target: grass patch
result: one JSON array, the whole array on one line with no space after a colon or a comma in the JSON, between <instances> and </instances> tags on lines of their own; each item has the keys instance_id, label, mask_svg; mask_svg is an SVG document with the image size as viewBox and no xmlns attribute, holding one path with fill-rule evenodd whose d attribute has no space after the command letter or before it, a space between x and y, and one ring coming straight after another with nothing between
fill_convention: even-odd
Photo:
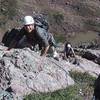
<instances>
[{"instance_id":1,"label":"grass patch","mask_svg":"<svg viewBox=\"0 0 100 100\"><path fill-rule=\"evenodd\" d=\"M60 90L50 93L45 93L33 94L27 95L24 100L82 100L82 97L79 95L77 95L79 90L78 90L77 86L71 86L65 89L61 90Z\"/></svg>"},{"instance_id":2,"label":"grass patch","mask_svg":"<svg viewBox=\"0 0 100 100\"><path fill-rule=\"evenodd\" d=\"M71 76L74 80L75 81L75 85L74 86L70 86L65 89L60 90L50 93L52 92L48 93L44 93L32 94L25 96L25 99L23 100L91 100L94 88L94 82L96 78L93 77L87 73L83 73L75 71L70 71L70 74Z\"/></svg>"},{"instance_id":3,"label":"grass patch","mask_svg":"<svg viewBox=\"0 0 100 100\"><path fill-rule=\"evenodd\" d=\"M65 36L60 34L61 35L54 35L54 37L57 43L61 42L64 43L66 39L66 37Z\"/></svg>"},{"instance_id":4,"label":"grass patch","mask_svg":"<svg viewBox=\"0 0 100 100\"><path fill-rule=\"evenodd\" d=\"M73 78L76 83L87 83L93 85L96 78L94 77L93 77L86 72L83 73L75 71L70 71L70 74L72 78Z\"/></svg>"},{"instance_id":5,"label":"grass patch","mask_svg":"<svg viewBox=\"0 0 100 100\"><path fill-rule=\"evenodd\" d=\"M16 11L17 7L17 0L3 0L0 2L1 4L1 14L5 15L5 16L9 18L7 19L12 19L17 13L17 9Z\"/></svg>"},{"instance_id":6,"label":"grass patch","mask_svg":"<svg viewBox=\"0 0 100 100\"><path fill-rule=\"evenodd\" d=\"M66 39L68 41L74 46L84 43L90 43L96 40L97 40L98 36L98 34L97 33L92 31L89 31L85 33L84 32L76 33L76 35L74 36L68 37L62 34L55 34L54 37L57 43L61 42L64 43L65 43Z\"/></svg>"},{"instance_id":7,"label":"grass patch","mask_svg":"<svg viewBox=\"0 0 100 100\"><path fill-rule=\"evenodd\" d=\"M75 37L73 37L69 38L69 41L73 44L77 44L87 42L87 43L91 42L96 39L97 39L98 35L97 33L92 31L88 31L88 32L83 33L85 32L81 32L75 35Z\"/></svg>"},{"instance_id":8,"label":"grass patch","mask_svg":"<svg viewBox=\"0 0 100 100\"><path fill-rule=\"evenodd\" d=\"M51 22L55 24L55 23L59 25L62 23L63 23L64 19L64 17L63 13L62 13L59 11L54 10L50 10L49 12L48 10L48 19L50 23L51 23Z\"/></svg>"},{"instance_id":9,"label":"grass patch","mask_svg":"<svg viewBox=\"0 0 100 100\"><path fill-rule=\"evenodd\" d=\"M84 100L91 100L94 90L94 83L96 79L97 78L93 77L86 72L83 73L75 71L71 71L70 74L70 75L74 80L80 89L81 91L81 95L83 96Z\"/></svg>"}]
</instances>

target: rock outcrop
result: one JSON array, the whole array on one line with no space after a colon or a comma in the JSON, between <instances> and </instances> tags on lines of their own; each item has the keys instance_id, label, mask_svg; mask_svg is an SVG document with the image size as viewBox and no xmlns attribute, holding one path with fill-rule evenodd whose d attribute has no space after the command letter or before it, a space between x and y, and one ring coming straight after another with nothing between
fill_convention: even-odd
<instances>
[{"instance_id":1,"label":"rock outcrop","mask_svg":"<svg viewBox=\"0 0 100 100\"><path fill-rule=\"evenodd\" d=\"M75 49L75 51L79 52L82 57L92 61L100 65L100 50L98 50L100 49L96 50L92 49L94 50L90 49Z\"/></svg>"},{"instance_id":2,"label":"rock outcrop","mask_svg":"<svg viewBox=\"0 0 100 100\"><path fill-rule=\"evenodd\" d=\"M77 60L79 61L79 64L73 64L65 61L61 59L58 61L50 57L41 57L38 52L31 51L31 50L27 48L21 49L11 49L10 51L6 51L6 47L2 46L0 46L0 99L4 98L4 100L9 100L8 98L10 98L10 100L22 100L22 99L24 96L25 95L34 92L51 92L56 90L65 88L70 85L72 85L74 84L74 80L70 77L69 71L74 70L80 71L83 72L88 72L88 73L97 77L99 75L100 71L100 65L97 64L84 58L80 57L77 56Z\"/></svg>"},{"instance_id":3,"label":"rock outcrop","mask_svg":"<svg viewBox=\"0 0 100 100\"><path fill-rule=\"evenodd\" d=\"M58 61L54 61L54 59L50 58L43 57L39 56L39 54L35 52L30 50L31 49L13 49L9 51L5 51L3 50L7 48L0 47L1 48L0 51L0 90L2 91L6 90L5 91L10 93L13 95L14 99L15 100L16 100L17 96L19 98L22 98L23 96L32 92L50 92L59 89L64 88L70 85L74 84L74 83L73 79L69 76L68 70L64 70ZM17 99L19 100L21 99Z\"/></svg>"}]
</instances>

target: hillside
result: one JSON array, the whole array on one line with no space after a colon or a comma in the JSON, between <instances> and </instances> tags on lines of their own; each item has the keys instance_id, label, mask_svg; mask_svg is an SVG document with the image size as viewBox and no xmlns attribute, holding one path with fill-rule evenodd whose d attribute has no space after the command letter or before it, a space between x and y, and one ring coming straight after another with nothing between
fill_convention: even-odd
<instances>
[{"instance_id":1,"label":"hillside","mask_svg":"<svg viewBox=\"0 0 100 100\"><path fill-rule=\"evenodd\" d=\"M79 34L90 33L96 34L99 32L100 32L99 26L100 26L100 6L100 1L98 0L27 0L1 0L0 5L0 32L1 36L0 41L2 37L2 34L7 30L12 28L13 27L17 27L22 26L22 19L24 15L34 15L34 12L39 13L41 13L45 15L46 16L50 26L50 31L54 34L61 34L64 39L68 37L74 36L79 33ZM93 36L89 35L92 37L94 37L94 34Z\"/></svg>"},{"instance_id":2,"label":"hillside","mask_svg":"<svg viewBox=\"0 0 100 100\"><path fill-rule=\"evenodd\" d=\"M51 57L40 56L40 51L35 51L28 49L30 48L18 49L19 48L15 49L14 48L9 51L7 51L7 47L6 47L1 44L0 45L0 100L40 100L39 96L37 94L41 93L50 93L51 96L52 97L57 96L59 99L55 99L56 100L91 100L93 96L94 88L94 83L95 79L99 76L100 72L100 27L99 29L100 23L100 0L0 0L0 42L4 34L8 29L12 29L14 27L22 27L22 18L26 15L27 15L42 14L47 18L49 25L50 31L55 37L57 41L61 42L65 42L65 40L68 40L72 42L70 43L77 44L75 43L81 44L82 41L86 44L79 45L75 45L76 48L74 48L76 56L76 58L65 60L63 58L62 54L64 47L64 43L58 43L57 50L59 57L59 62L58 60ZM44 95L45 94L41 95L43 96L43 100L54 100L54 99L49 99L50 97L48 94ZM37 99L30 99L32 93L37 95ZM62 95L58 92L57 91L61 89ZM44 96L48 97L44 99ZM64 89L66 90L64 92L63 89ZM29 99L26 98L29 96ZM57 94L57 95L55 93L56 92Z\"/></svg>"}]
</instances>

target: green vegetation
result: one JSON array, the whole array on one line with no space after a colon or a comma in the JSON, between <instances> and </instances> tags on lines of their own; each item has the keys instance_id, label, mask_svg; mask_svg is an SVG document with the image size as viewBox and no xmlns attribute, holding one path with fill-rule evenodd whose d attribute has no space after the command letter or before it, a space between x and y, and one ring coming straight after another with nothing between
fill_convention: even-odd
<instances>
[{"instance_id":1,"label":"green vegetation","mask_svg":"<svg viewBox=\"0 0 100 100\"><path fill-rule=\"evenodd\" d=\"M48 19L50 23L60 25L62 22L63 24L64 18L64 17L63 13L59 12L60 11L50 10L52 11L48 11Z\"/></svg>"},{"instance_id":2,"label":"green vegetation","mask_svg":"<svg viewBox=\"0 0 100 100\"><path fill-rule=\"evenodd\" d=\"M90 17L97 16L99 17L100 15L100 9L99 5L96 1L92 0L87 0L89 1L85 0L76 0L75 4L74 2L72 6L75 11L77 11L78 14L85 17L88 16L92 16Z\"/></svg>"},{"instance_id":3,"label":"green vegetation","mask_svg":"<svg viewBox=\"0 0 100 100\"><path fill-rule=\"evenodd\" d=\"M71 71L70 74L72 78L73 78L76 83L88 83L89 85L93 85L94 84L94 80L97 78L93 77L86 72L84 73L79 72L75 71Z\"/></svg>"},{"instance_id":4,"label":"green vegetation","mask_svg":"<svg viewBox=\"0 0 100 100\"><path fill-rule=\"evenodd\" d=\"M17 11L16 12L17 6L17 1L15 0L1 0L1 9L0 7L1 11L1 15L2 14L9 18L10 19L11 19L16 15Z\"/></svg>"},{"instance_id":5,"label":"green vegetation","mask_svg":"<svg viewBox=\"0 0 100 100\"><path fill-rule=\"evenodd\" d=\"M75 83L75 84L74 86L70 86L65 89L60 90L50 93L44 93L32 94L25 96L25 99L23 100L91 100L91 99L93 92L94 86L93 88L94 82L96 78L95 78L91 76L87 73L86 72L84 73L79 72L75 71L70 71L70 74L73 79L74 79Z\"/></svg>"},{"instance_id":6,"label":"green vegetation","mask_svg":"<svg viewBox=\"0 0 100 100\"><path fill-rule=\"evenodd\" d=\"M97 33L92 31L89 31L85 33L84 32L76 33L75 36L69 37L68 37L64 35L59 34L58 36L58 34L56 35L57 34L54 35L55 39L57 42L57 43L60 42L65 42L66 40L71 42L72 45L77 45L83 43L90 43L96 40L98 36L98 34Z\"/></svg>"},{"instance_id":7,"label":"green vegetation","mask_svg":"<svg viewBox=\"0 0 100 100\"><path fill-rule=\"evenodd\" d=\"M17 0L1 0L0 3L0 26L5 25L8 20L12 20L15 16L17 13Z\"/></svg>"},{"instance_id":8,"label":"green vegetation","mask_svg":"<svg viewBox=\"0 0 100 100\"><path fill-rule=\"evenodd\" d=\"M82 97L78 95L77 96L78 92L77 86L71 86L65 89L56 91L52 93L42 94L44 93L38 94L31 94L25 97L25 100L82 100Z\"/></svg>"},{"instance_id":9,"label":"green vegetation","mask_svg":"<svg viewBox=\"0 0 100 100\"><path fill-rule=\"evenodd\" d=\"M53 14L53 17L55 21L57 24L61 24L63 22L64 18L63 14L62 14L58 12L57 12Z\"/></svg>"},{"instance_id":10,"label":"green vegetation","mask_svg":"<svg viewBox=\"0 0 100 100\"><path fill-rule=\"evenodd\" d=\"M93 93L94 87L94 82L96 79L97 78L93 77L86 72L83 73L75 71L71 71L70 74L71 76L74 80L78 86L81 90L82 93L80 94L83 96L84 100L89 99L87 100L91 100L92 97L91 97Z\"/></svg>"},{"instance_id":11,"label":"green vegetation","mask_svg":"<svg viewBox=\"0 0 100 100\"><path fill-rule=\"evenodd\" d=\"M58 35L55 34L54 36L57 43L62 42L63 42L67 39L66 38L65 36L60 34Z\"/></svg>"},{"instance_id":12,"label":"green vegetation","mask_svg":"<svg viewBox=\"0 0 100 100\"><path fill-rule=\"evenodd\" d=\"M92 31L89 31L85 33L83 32L78 33L74 36L76 37L70 37L69 40L72 44L72 45L76 45L74 46L84 43L91 43L96 40L97 40L98 34L97 33Z\"/></svg>"}]
</instances>

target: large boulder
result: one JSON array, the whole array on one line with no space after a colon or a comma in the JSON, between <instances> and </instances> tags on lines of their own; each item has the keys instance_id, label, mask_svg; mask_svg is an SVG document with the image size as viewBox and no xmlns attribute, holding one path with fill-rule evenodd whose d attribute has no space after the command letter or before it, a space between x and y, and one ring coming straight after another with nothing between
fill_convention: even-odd
<instances>
[{"instance_id":1,"label":"large boulder","mask_svg":"<svg viewBox=\"0 0 100 100\"><path fill-rule=\"evenodd\" d=\"M76 56L77 61L78 59L78 64L74 64L71 62L66 61L60 58L59 61L56 60L50 57L42 57L39 52L35 52L27 48L21 49L12 49L9 51L6 50L7 48L3 46L0 45L0 99L4 98L4 100L16 100L17 97L17 100L22 100L24 96L25 95L36 92L52 92L59 89L62 89L74 84L74 80L70 77L69 71L74 71L87 72L91 75L96 77L99 75L100 71L100 65L97 64L92 61L86 59L79 56ZM11 99L8 99L9 98Z\"/></svg>"},{"instance_id":2,"label":"large boulder","mask_svg":"<svg viewBox=\"0 0 100 100\"><path fill-rule=\"evenodd\" d=\"M73 85L74 83L73 79L69 76L68 70L64 70L62 67L62 66L59 61L57 61L52 58L43 57L39 56L39 54L27 48L28 49L13 49L9 51L5 51L6 47L0 46L0 92L2 94L2 90L3 91L11 93L14 99L15 100L17 99L15 98L19 98L18 100L23 97L23 96L32 92L51 92L60 89L64 88L70 85ZM3 98L5 97L1 97Z\"/></svg>"}]
</instances>

